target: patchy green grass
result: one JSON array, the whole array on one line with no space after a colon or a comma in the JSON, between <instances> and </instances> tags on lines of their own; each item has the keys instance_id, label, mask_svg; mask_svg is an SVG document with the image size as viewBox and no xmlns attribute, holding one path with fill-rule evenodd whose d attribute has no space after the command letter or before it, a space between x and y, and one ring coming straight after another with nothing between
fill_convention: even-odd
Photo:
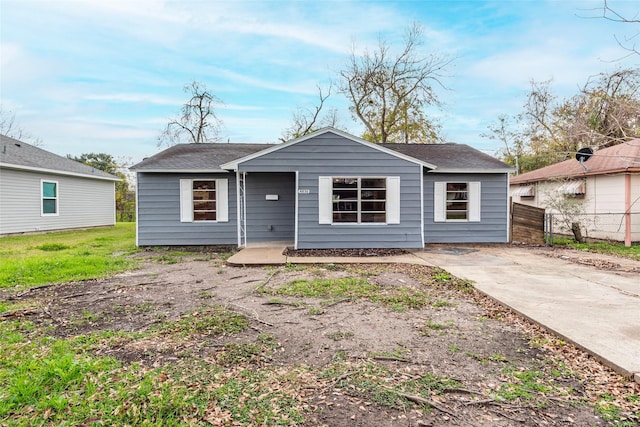
<instances>
[{"instance_id":1,"label":"patchy green grass","mask_svg":"<svg viewBox=\"0 0 640 427\"><path fill-rule=\"evenodd\" d=\"M0 288L5 287L25 288L44 284L57 283L106 277L133 268L136 264L128 255L138 252L135 243L135 223L118 223L115 227L69 231L23 236L11 236L0 239Z\"/></svg>"},{"instance_id":2,"label":"patchy green grass","mask_svg":"<svg viewBox=\"0 0 640 427\"><path fill-rule=\"evenodd\" d=\"M446 323L442 323L429 320L425 322L423 326L419 328L420 335L430 336L431 332L438 331L443 334L445 330L450 328L454 326L454 323L451 321L447 321Z\"/></svg>"},{"instance_id":3,"label":"patchy green grass","mask_svg":"<svg viewBox=\"0 0 640 427\"><path fill-rule=\"evenodd\" d=\"M384 288L378 285L369 283L365 277L346 277L335 279L315 279L311 280L301 279L292 281L285 285L275 289L267 288L260 288L261 292L272 295L292 297L305 297L329 299L348 300L364 299L387 306L397 311L409 308L422 308L431 303L430 295L426 292L406 287L401 287L390 289Z\"/></svg>"},{"instance_id":4,"label":"patchy green grass","mask_svg":"<svg viewBox=\"0 0 640 427\"><path fill-rule=\"evenodd\" d=\"M419 376L405 375L381 365L369 362L358 364L338 361L330 365L322 372L321 377L335 381L335 388L349 390L349 395L355 396L388 408L404 409L416 406L425 406L428 410L428 404L419 405L414 401L410 401L407 397L415 397L425 399L425 402L433 396L441 393L448 389L461 387L460 383L453 379L428 373Z\"/></svg>"},{"instance_id":5,"label":"patchy green grass","mask_svg":"<svg viewBox=\"0 0 640 427\"><path fill-rule=\"evenodd\" d=\"M223 307L217 306L212 306L186 314L174 322L164 322L154 326L154 330L166 334L178 335L182 337L187 337L197 335L211 335L232 334L244 331L249 328L250 324L247 318L237 313L230 311Z\"/></svg>"},{"instance_id":6,"label":"patchy green grass","mask_svg":"<svg viewBox=\"0 0 640 427\"><path fill-rule=\"evenodd\" d=\"M511 366L506 366L502 371L505 376L510 379L508 382L504 383L496 393L499 398L506 401L532 401L551 392L557 392L560 390L556 390L549 383L544 381L545 376L541 367L535 367L528 369L516 369Z\"/></svg>"},{"instance_id":7,"label":"patchy green grass","mask_svg":"<svg viewBox=\"0 0 640 427\"><path fill-rule=\"evenodd\" d=\"M304 407L298 400L303 377L309 374L302 368L251 368L252 364L263 359L278 346L274 336L267 334L258 335L256 342L228 343L217 354L215 360L199 357L178 358L175 362L155 368L125 363L114 358L99 356L99 350L105 346L116 348L142 340L164 338L171 342L183 340L186 334L203 332L226 336L245 329L249 322L221 308L211 309L204 313L192 313L176 322L177 327L165 327L143 333L100 332L69 338L53 338L31 322L20 320L0 322L0 425L124 425L262 425L266 426L299 424L304 421ZM195 328L185 326L195 321Z\"/></svg>"},{"instance_id":8,"label":"patchy green grass","mask_svg":"<svg viewBox=\"0 0 640 427\"><path fill-rule=\"evenodd\" d=\"M554 238L552 243L556 246L568 246L582 251L619 256L633 259L640 260L640 244L635 244L627 248L623 243L602 242L578 243L571 239L567 238Z\"/></svg>"}]
</instances>

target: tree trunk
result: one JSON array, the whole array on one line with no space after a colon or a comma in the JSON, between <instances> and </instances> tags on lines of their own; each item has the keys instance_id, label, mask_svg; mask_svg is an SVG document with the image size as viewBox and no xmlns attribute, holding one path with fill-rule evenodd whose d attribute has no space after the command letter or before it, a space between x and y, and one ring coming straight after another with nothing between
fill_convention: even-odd
<instances>
[{"instance_id":1,"label":"tree trunk","mask_svg":"<svg viewBox=\"0 0 640 427\"><path fill-rule=\"evenodd\" d=\"M584 243L584 238L581 231L580 224L577 222L573 222L571 228L571 230L574 236L575 241L579 243Z\"/></svg>"}]
</instances>

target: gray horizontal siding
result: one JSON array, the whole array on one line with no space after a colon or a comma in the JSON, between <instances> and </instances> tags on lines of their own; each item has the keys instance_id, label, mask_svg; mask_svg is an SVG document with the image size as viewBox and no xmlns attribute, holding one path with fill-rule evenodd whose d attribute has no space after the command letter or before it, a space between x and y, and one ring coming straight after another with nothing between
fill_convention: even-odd
<instances>
[{"instance_id":1,"label":"gray horizontal siding","mask_svg":"<svg viewBox=\"0 0 640 427\"><path fill-rule=\"evenodd\" d=\"M247 243L274 241L294 241L295 217L295 173L249 173L245 181L246 205L246 215ZM278 200L266 200L266 195L278 195Z\"/></svg>"},{"instance_id":2,"label":"gray horizontal siding","mask_svg":"<svg viewBox=\"0 0 640 427\"><path fill-rule=\"evenodd\" d=\"M420 183L422 167L416 164L330 133L326 133L245 162L239 166L239 170L268 172L299 171L299 189L309 190L309 194L298 194L298 249L318 248L417 248L422 246L421 231L421 191ZM338 224L319 224L318 211L318 176L374 176L378 177L399 176L401 197L400 224L360 224L356 225Z\"/></svg>"},{"instance_id":3,"label":"gray horizontal siding","mask_svg":"<svg viewBox=\"0 0 640 427\"><path fill-rule=\"evenodd\" d=\"M7 169L3 168L0 174L0 234L46 231L115 225L115 182L94 179ZM54 181L58 182L58 215L52 216L41 216L41 180Z\"/></svg>"},{"instance_id":4,"label":"gray horizontal siding","mask_svg":"<svg viewBox=\"0 0 640 427\"><path fill-rule=\"evenodd\" d=\"M137 233L138 245L143 246L218 245L237 245L237 237L236 218L237 220L235 174L173 174L151 173L137 173ZM187 223L180 222L180 179L217 179L226 177L229 181L229 222L222 223L210 222L197 222Z\"/></svg>"},{"instance_id":5,"label":"gray horizontal siding","mask_svg":"<svg viewBox=\"0 0 640 427\"><path fill-rule=\"evenodd\" d=\"M424 187L425 243L503 243L508 241L507 183L507 174L446 174L426 173L424 179ZM466 182L477 181L481 182L481 222L434 222L434 181L462 181Z\"/></svg>"}]
</instances>

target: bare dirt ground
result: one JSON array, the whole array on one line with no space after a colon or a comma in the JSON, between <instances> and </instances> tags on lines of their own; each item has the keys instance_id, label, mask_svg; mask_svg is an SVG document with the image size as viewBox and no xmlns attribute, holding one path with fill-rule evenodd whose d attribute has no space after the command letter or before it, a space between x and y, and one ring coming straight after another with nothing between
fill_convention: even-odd
<instances>
[{"instance_id":1,"label":"bare dirt ground","mask_svg":"<svg viewBox=\"0 0 640 427\"><path fill-rule=\"evenodd\" d=\"M1 297L19 301L36 300L42 309L23 314L39 324L51 325L53 336L73 336L99 330L142 331L161 321L170 321L204 307L222 305L251 319L252 328L235 336L223 336L201 342L175 344L158 339L141 341L102 349L103 355L113 356L127 363L135 361L150 367L163 366L183 357L185 346L190 347L190 357L215 353L227 342L256 339L260 334L271 334L277 342L277 350L261 363L275 367L307 367L318 374L340 360L356 370L367 363L379 365L390 372L389 385L398 380L416 378L427 373L456 380L461 385L434 392L429 400L408 394L406 407L386 406L362 389L346 381L348 374L326 379L319 374L298 398L306 402L306 426L463 426L562 425L593 426L614 425L601 417L586 402L594 404L605 391L620 402L620 414L632 425L638 421L639 406L623 398L640 393L639 386L618 376L579 350L564 343L475 292L441 284L436 286L426 279L443 273L424 266L390 265L331 265L236 268L228 266L214 253L160 257L154 252L137 255L145 259L140 269L107 279L44 287ZM364 299L330 300L304 297L274 297L267 292L290 283L293 279L340 278L355 275L389 290L398 287L418 289L428 293L431 304L424 307L401 310ZM499 392L508 384L523 385L526 380L513 376L508 368L516 372L538 371L541 377L533 381L546 386L530 399L505 400Z\"/></svg>"}]
</instances>

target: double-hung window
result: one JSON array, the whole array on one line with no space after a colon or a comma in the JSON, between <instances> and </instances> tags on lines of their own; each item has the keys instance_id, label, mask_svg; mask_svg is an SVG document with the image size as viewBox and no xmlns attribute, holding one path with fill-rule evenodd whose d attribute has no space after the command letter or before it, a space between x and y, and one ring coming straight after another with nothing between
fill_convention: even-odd
<instances>
[{"instance_id":1,"label":"double-hung window","mask_svg":"<svg viewBox=\"0 0 640 427\"><path fill-rule=\"evenodd\" d=\"M400 220L400 177L386 177L338 176L336 177L319 177L319 224L398 224Z\"/></svg>"},{"instance_id":2,"label":"double-hung window","mask_svg":"<svg viewBox=\"0 0 640 427\"><path fill-rule=\"evenodd\" d=\"M41 181L41 214L44 216L54 215L58 215L58 182L54 181Z\"/></svg>"},{"instance_id":3,"label":"double-hung window","mask_svg":"<svg viewBox=\"0 0 640 427\"><path fill-rule=\"evenodd\" d=\"M216 190L216 180L192 180L193 208L193 221L217 221Z\"/></svg>"},{"instance_id":4,"label":"double-hung window","mask_svg":"<svg viewBox=\"0 0 640 427\"><path fill-rule=\"evenodd\" d=\"M180 179L180 218L181 222L228 222L228 179Z\"/></svg>"},{"instance_id":5,"label":"double-hung window","mask_svg":"<svg viewBox=\"0 0 640 427\"><path fill-rule=\"evenodd\" d=\"M469 220L469 197L468 183L464 182L453 182L455 183L448 182L446 185L446 205L445 216L446 220Z\"/></svg>"},{"instance_id":6,"label":"double-hung window","mask_svg":"<svg viewBox=\"0 0 640 427\"><path fill-rule=\"evenodd\" d=\"M481 187L480 182L464 182L453 181L449 182L434 182L434 222L480 222L480 209Z\"/></svg>"}]
</instances>

